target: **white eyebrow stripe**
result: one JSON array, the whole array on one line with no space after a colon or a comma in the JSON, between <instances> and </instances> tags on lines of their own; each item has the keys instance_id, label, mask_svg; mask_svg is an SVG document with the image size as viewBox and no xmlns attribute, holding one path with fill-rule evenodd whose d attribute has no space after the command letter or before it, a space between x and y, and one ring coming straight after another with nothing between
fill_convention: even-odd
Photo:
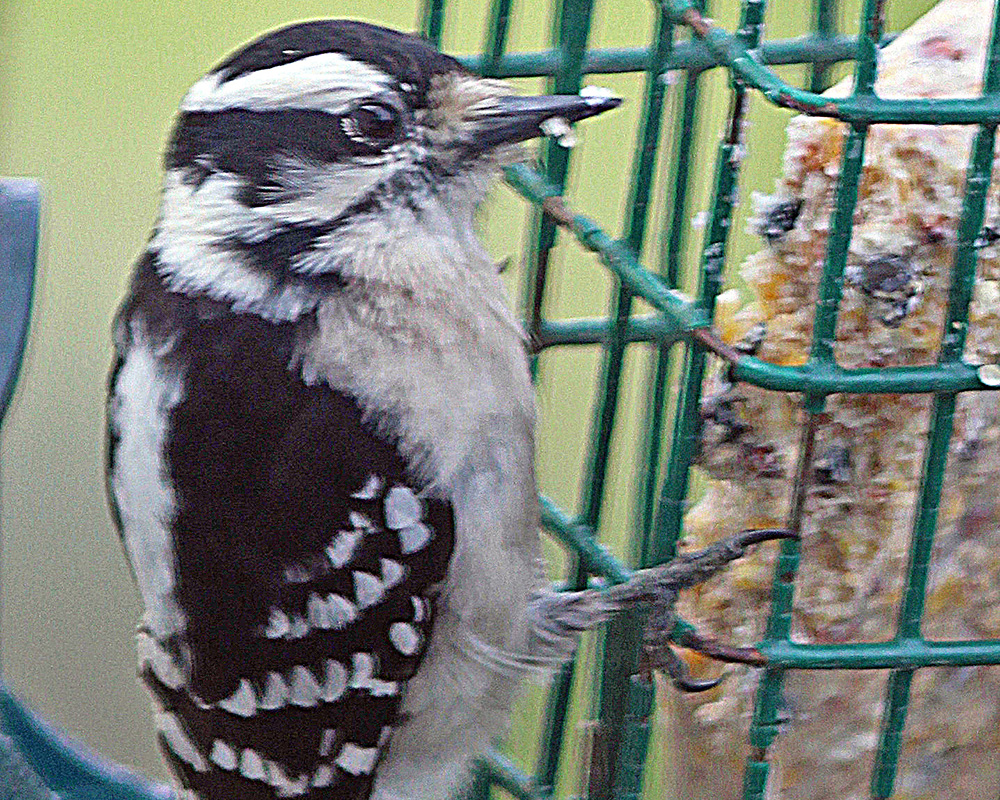
<instances>
[{"instance_id":1,"label":"white eyebrow stripe","mask_svg":"<svg viewBox=\"0 0 1000 800\"><path fill-rule=\"evenodd\" d=\"M185 96L180 107L181 112L214 111L237 109L264 111L289 108L333 112L343 111L354 101L383 92L390 86L390 78L380 70L337 52L328 52L305 57L292 62L243 74L229 81L221 82L223 76L218 73L210 73L195 83Z\"/></svg>"}]
</instances>

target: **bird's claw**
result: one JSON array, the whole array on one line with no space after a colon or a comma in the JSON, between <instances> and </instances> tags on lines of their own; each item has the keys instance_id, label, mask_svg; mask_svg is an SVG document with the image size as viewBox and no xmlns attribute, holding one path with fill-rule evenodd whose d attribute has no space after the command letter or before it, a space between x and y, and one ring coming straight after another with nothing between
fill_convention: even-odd
<instances>
[{"instance_id":1,"label":"bird's claw","mask_svg":"<svg viewBox=\"0 0 1000 800\"><path fill-rule=\"evenodd\" d=\"M611 587L608 591L609 601L619 604L623 608L643 602L662 607L666 598L671 606L679 591L702 583L716 574L731 562L744 555L748 547L770 540L797 539L797 534L786 529L761 529L741 531L695 552L683 554L662 565L637 571L628 582Z\"/></svg>"},{"instance_id":2,"label":"bird's claw","mask_svg":"<svg viewBox=\"0 0 1000 800\"><path fill-rule=\"evenodd\" d=\"M698 693L711 690L721 684L723 676L717 678L700 680L692 677L688 666L684 659L675 652L669 644L659 646L645 645L644 650L644 662L642 667L645 672L660 669L666 672L674 686L679 690L686 693Z\"/></svg>"},{"instance_id":3,"label":"bird's claw","mask_svg":"<svg viewBox=\"0 0 1000 800\"><path fill-rule=\"evenodd\" d=\"M680 590L698 585L713 576L734 560L743 556L749 547L767 541L799 538L794 532L786 529L760 529L741 531L698 551L679 556L667 564L637 572L630 581L609 589L610 600L621 608L638 603L651 605L652 609L644 634L644 668L665 670L679 691L700 692L715 688L723 679L699 680L692 678L685 661L669 646L676 622L675 603ZM681 634L681 644L717 660L760 665L764 659L756 649L732 647L691 633Z\"/></svg>"}]
</instances>

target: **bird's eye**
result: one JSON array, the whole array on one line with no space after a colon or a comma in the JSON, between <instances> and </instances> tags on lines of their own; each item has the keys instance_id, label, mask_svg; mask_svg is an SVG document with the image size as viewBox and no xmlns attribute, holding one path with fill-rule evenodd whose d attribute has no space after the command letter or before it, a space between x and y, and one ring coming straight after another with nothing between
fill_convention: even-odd
<instances>
[{"instance_id":1,"label":"bird's eye","mask_svg":"<svg viewBox=\"0 0 1000 800\"><path fill-rule=\"evenodd\" d=\"M355 142L374 149L382 149L394 143L401 137L403 126L400 113L392 106L379 102L368 102L357 107L349 114L342 118L341 125L346 135Z\"/></svg>"}]
</instances>

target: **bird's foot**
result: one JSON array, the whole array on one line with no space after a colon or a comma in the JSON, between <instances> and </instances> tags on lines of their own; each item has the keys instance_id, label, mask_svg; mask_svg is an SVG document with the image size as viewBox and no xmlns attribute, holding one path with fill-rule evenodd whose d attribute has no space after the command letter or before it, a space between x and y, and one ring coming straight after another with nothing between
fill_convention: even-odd
<instances>
[{"instance_id":1,"label":"bird's foot","mask_svg":"<svg viewBox=\"0 0 1000 800\"><path fill-rule=\"evenodd\" d=\"M722 680L697 680L691 676L686 663L671 647L677 620L674 606L680 591L702 583L720 571L731 562L744 555L749 547L766 541L797 538L793 532L783 529L744 530L695 552L682 555L663 565L637 571L629 581L609 588L607 594L612 610L619 611L638 607L649 607L650 613L643 635L642 670L664 669L678 689L688 692L700 692L713 688ZM759 652L752 648L732 647L692 633L681 633L676 640L678 644L719 660L759 665L764 662Z\"/></svg>"}]
</instances>

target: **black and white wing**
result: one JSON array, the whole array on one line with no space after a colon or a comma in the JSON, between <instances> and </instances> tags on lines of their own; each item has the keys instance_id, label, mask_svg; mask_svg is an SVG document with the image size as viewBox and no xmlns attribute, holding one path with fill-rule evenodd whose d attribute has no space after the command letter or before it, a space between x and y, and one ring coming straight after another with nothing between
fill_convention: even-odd
<instances>
[{"instance_id":1,"label":"black and white wing","mask_svg":"<svg viewBox=\"0 0 1000 800\"><path fill-rule=\"evenodd\" d=\"M433 621L434 589L444 576L453 544L453 512L446 502L421 498L394 446L370 430L353 400L324 386L307 386L291 368L296 336L293 326L235 314L211 302L163 291L150 256L119 319L120 362L113 374L109 412L109 484L121 531L147 610L139 635L140 674L152 692L161 747L181 784L201 797L246 799L302 796L345 799L368 798L380 758L393 734L407 682L419 666Z\"/></svg>"}]
</instances>

